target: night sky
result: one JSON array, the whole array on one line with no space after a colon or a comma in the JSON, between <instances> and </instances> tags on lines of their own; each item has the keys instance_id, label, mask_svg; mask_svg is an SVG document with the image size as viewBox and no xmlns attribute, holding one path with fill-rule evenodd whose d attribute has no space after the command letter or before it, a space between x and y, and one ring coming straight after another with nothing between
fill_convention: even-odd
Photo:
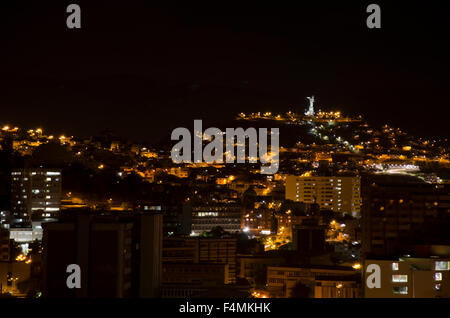
<instances>
[{"instance_id":1,"label":"night sky","mask_svg":"<svg viewBox=\"0 0 450 318\"><path fill-rule=\"evenodd\" d=\"M110 128L126 138L151 141L170 139L170 130L181 125L192 128L193 119L216 120L233 117L239 112L265 111L282 112L289 110L304 111L308 103L305 96L316 95L317 107L363 115L374 124L389 123L420 136L448 137L448 109L450 105L449 66L449 14L440 0L415 3L404 1L370 1L311 1L307 4L283 5L277 1L251 2L244 6L238 1L181 2L165 1L161 6L151 5L149 1L72 1L35 1L31 3L2 0L0 14L0 124L20 125L23 129L41 127L51 132L87 136ZM82 29L67 29L66 24L66 7L70 2L81 5ZM366 6L373 2L381 6L382 28L378 30L366 28Z\"/></svg>"}]
</instances>

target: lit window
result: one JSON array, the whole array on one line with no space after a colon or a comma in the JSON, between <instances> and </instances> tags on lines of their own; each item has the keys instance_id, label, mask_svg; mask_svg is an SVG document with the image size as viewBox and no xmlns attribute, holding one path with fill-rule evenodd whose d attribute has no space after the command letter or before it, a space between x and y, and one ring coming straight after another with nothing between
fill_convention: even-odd
<instances>
[{"instance_id":1,"label":"lit window","mask_svg":"<svg viewBox=\"0 0 450 318\"><path fill-rule=\"evenodd\" d=\"M399 263L395 262L393 263L392 264L392 270L395 271L399 270Z\"/></svg>"},{"instance_id":2,"label":"lit window","mask_svg":"<svg viewBox=\"0 0 450 318\"><path fill-rule=\"evenodd\" d=\"M440 290L441 289L441 285L439 282L437 285L436 283L434 287L435 289L436 290Z\"/></svg>"},{"instance_id":3,"label":"lit window","mask_svg":"<svg viewBox=\"0 0 450 318\"><path fill-rule=\"evenodd\" d=\"M436 261L435 264L435 270L450 270L450 262L448 261Z\"/></svg>"},{"instance_id":4,"label":"lit window","mask_svg":"<svg viewBox=\"0 0 450 318\"><path fill-rule=\"evenodd\" d=\"M408 288L405 286L394 286L393 289L393 294L408 294Z\"/></svg>"},{"instance_id":5,"label":"lit window","mask_svg":"<svg viewBox=\"0 0 450 318\"><path fill-rule=\"evenodd\" d=\"M60 175L60 172L46 172L46 175Z\"/></svg>"},{"instance_id":6,"label":"lit window","mask_svg":"<svg viewBox=\"0 0 450 318\"><path fill-rule=\"evenodd\" d=\"M392 282L407 282L408 280L408 275L392 275Z\"/></svg>"},{"instance_id":7,"label":"lit window","mask_svg":"<svg viewBox=\"0 0 450 318\"><path fill-rule=\"evenodd\" d=\"M442 273L440 272L436 272L435 275L435 281L442 281Z\"/></svg>"},{"instance_id":8,"label":"lit window","mask_svg":"<svg viewBox=\"0 0 450 318\"><path fill-rule=\"evenodd\" d=\"M45 211L59 211L59 208L47 207L46 206Z\"/></svg>"}]
</instances>

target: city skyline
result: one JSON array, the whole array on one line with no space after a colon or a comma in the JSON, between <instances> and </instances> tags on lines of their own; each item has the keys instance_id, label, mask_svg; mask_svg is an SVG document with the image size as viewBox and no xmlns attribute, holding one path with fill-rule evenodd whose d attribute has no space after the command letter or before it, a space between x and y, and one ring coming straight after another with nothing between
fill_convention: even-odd
<instances>
[{"instance_id":1,"label":"city skyline","mask_svg":"<svg viewBox=\"0 0 450 318\"><path fill-rule=\"evenodd\" d=\"M118 2L78 0L51 4L42 0L34 4L7 2L0 7L0 299L35 299L37 305L57 298L158 299L157 305L168 312L208 314L252 312L281 314L289 306L302 307L301 298L345 299L325 307L352 305L367 298L450 298L450 149L446 111L450 98L447 82L450 72L447 13L439 4L348 2L280 3L196 2L154 4L139 0ZM282 304L277 298L291 298ZM217 305L206 298L217 298Z\"/></svg>"}]
</instances>

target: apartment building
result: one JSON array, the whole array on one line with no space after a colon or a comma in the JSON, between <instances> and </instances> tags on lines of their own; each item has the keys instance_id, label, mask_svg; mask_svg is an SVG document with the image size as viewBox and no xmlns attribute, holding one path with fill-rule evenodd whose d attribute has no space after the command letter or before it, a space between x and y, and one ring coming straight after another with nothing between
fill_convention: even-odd
<instances>
[{"instance_id":1,"label":"apartment building","mask_svg":"<svg viewBox=\"0 0 450 318\"><path fill-rule=\"evenodd\" d=\"M286 185L285 198L296 202L315 203L319 205L321 209L331 210L335 212L350 214L355 217L359 217L361 204L361 186L360 177L338 176L299 176L289 175L286 179Z\"/></svg>"}]
</instances>

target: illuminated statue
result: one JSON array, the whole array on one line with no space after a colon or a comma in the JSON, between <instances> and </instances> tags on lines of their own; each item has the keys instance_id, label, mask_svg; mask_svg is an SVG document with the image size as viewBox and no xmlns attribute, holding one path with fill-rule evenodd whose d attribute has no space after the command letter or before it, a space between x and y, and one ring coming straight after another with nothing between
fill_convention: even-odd
<instances>
[{"instance_id":1,"label":"illuminated statue","mask_svg":"<svg viewBox=\"0 0 450 318\"><path fill-rule=\"evenodd\" d=\"M307 112L304 114L307 116L314 116L314 96L310 97L307 97L307 98L309 101L309 108Z\"/></svg>"}]
</instances>

